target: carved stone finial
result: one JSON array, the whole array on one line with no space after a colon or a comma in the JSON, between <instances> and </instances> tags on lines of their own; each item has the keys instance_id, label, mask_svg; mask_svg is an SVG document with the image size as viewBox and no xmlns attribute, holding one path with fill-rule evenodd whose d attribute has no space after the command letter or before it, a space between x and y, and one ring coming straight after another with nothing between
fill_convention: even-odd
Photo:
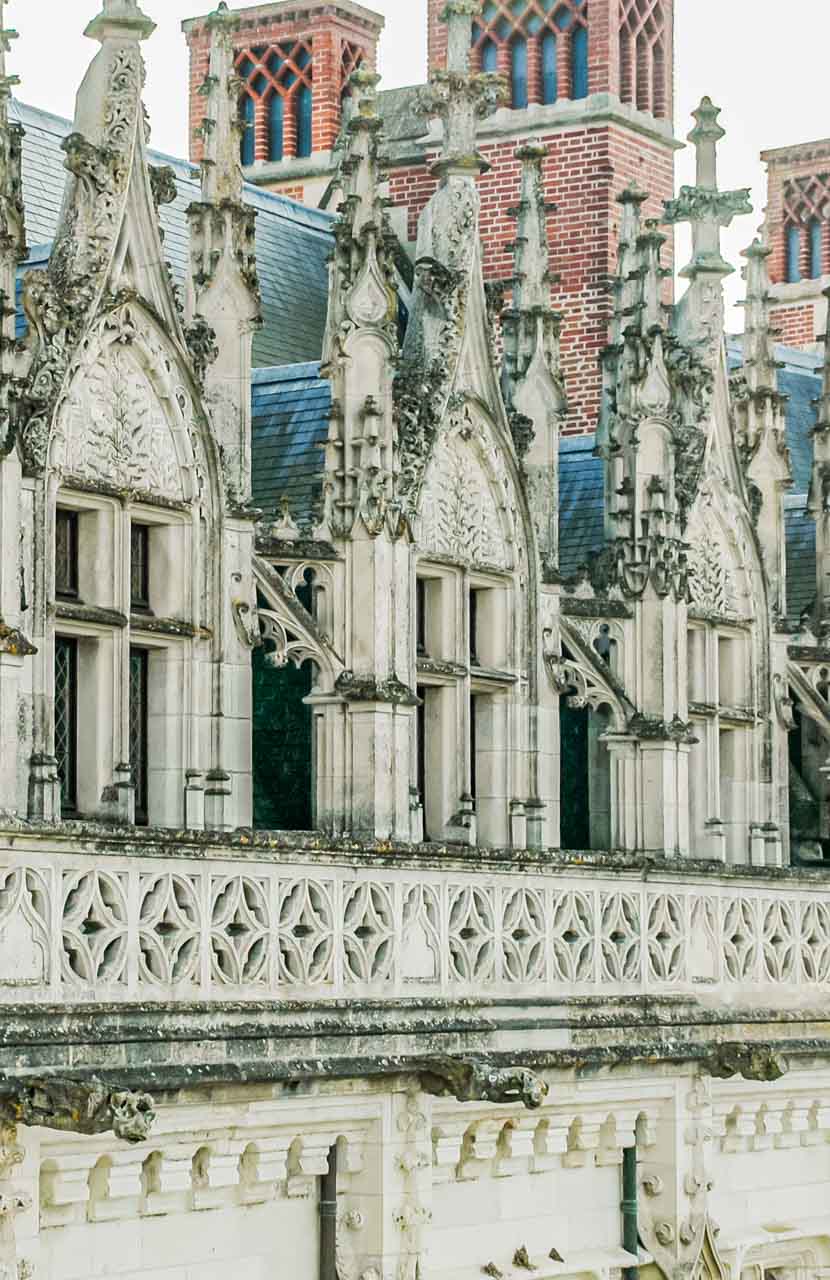
<instances>
[{"instance_id":1,"label":"carved stone finial","mask_svg":"<svg viewBox=\"0 0 830 1280\"><path fill-rule=\"evenodd\" d=\"M694 253L692 262L682 273L693 279L702 271L721 278L734 270L722 257L720 243L720 228L728 227L736 216L752 213L749 188L720 192L717 185L717 145L726 133L717 121L721 111L705 96L693 116L697 124L687 137L696 148L696 186L683 186L678 198L667 202L665 206L665 221L671 224L687 221L692 225Z\"/></svg>"},{"instance_id":2,"label":"carved stone finial","mask_svg":"<svg viewBox=\"0 0 830 1280\"><path fill-rule=\"evenodd\" d=\"M233 35L239 26L239 17L222 5L205 20L205 27L211 36L209 71L200 91L207 99L201 133L204 145L202 164L202 199L205 203L227 200L240 204L242 199L243 179L239 151L240 122L238 117L236 79L234 73Z\"/></svg>"},{"instance_id":3,"label":"carved stone finial","mask_svg":"<svg viewBox=\"0 0 830 1280\"><path fill-rule=\"evenodd\" d=\"M89 23L85 31L86 36L103 42L112 39L127 41L144 41L156 30L156 24L141 11L136 0L103 0L102 12Z\"/></svg>"},{"instance_id":4,"label":"carved stone finial","mask_svg":"<svg viewBox=\"0 0 830 1280\"><path fill-rule=\"evenodd\" d=\"M442 157L432 169L444 181L452 172L478 173L486 170L486 164L476 151L477 121L489 115L507 100L507 86L502 77L490 73L470 75L470 19L480 11L480 0L449 0L440 17L448 27L448 47L447 68L433 73L430 86L422 96L422 107L428 114L439 115L444 123L444 144Z\"/></svg>"}]
</instances>

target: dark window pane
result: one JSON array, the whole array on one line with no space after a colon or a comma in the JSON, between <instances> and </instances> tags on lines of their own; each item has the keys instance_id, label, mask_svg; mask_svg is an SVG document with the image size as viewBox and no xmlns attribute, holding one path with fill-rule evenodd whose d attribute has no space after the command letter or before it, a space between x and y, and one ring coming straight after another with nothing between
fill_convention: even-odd
<instances>
[{"instance_id":1,"label":"dark window pane","mask_svg":"<svg viewBox=\"0 0 830 1280\"><path fill-rule=\"evenodd\" d=\"M557 38L555 32L547 31L542 40L542 66L543 88L543 104L549 104L556 103L558 96L558 65Z\"/></svg>"},{"instance_id":2,"label":"dark window pane","mask_svg":"<svg viewBox=\"0 0 830 1280\"><path fill-rule=\"evenodd\" d=\"M311 156L313 141L312 135L313 101L312 89L304 84L296 94L297 157L306 158Z\"/></svg>"},{"instance_id":3,"label":"dark window pane","mask_svg":"<svg viewBox=\"0 0 830 1280\"><path fill-rule=\"evenodd\" d=\"M801 265L802 243L802 234L800 228L792 225L787 228L786 239L786 251L787 283L798 283L802 280Z\"/></svg>"},{"instance_id":4,"label":"dark window pane","mask_svg":"<svg viewBox=\"0 0 830 1280\"><path fill-rule=\"evenodd\" d=\"M516 39L513 43L511 51L512 91L512 108L517 109L525 109L528 105L528 55L527 42L523 39Z\"/></svg>"},{"instance_id":5,"label":"dark window pane","mask_svg":"<svg viewBox=\"0 0 830 1280\"><path fill-rule=\"evenodd\" d=\"M240 98L240 117L243 127L240 144L240 158L242 166L249 166L253 164L255 159L255 106L253 98L246 93Z\"/></svg>"},{"instance_id":6,"label":"dark window pane","mask_svg":"<svg viewBox=\"0 0 830 1280\"><path fill-rule=\"evenodd\" d=\"M424 579L416 579L416 651L419 656L427 655L427 587Z\"/></svg>"},{"instance_id":7,"label":"dark window pane","mask_svg":"<svg viewBox=\"0 0 830 1280\"><path fill-rule=\"evenodd\" d=\"M77 806L77 644L75 640L57 637L55 643L55 753L58 775L61 785L61 800L63 812L73 812Z\"/></svg>"},{"instance_id":8,"label":"dark window pane","mask_svg":"<svg viewBox=\"0 0 830 1280\"><path fill-rule=\"evenodd\" d=\"M137 524L131 524L131 603L133 608L149 609L149 527Z\"/></svg>"},{"instance_id":9,"label":"dark window pane","mask_svg":"<svg viewBox=\"0 0 830 1280\"><path fill-rule=\"evenodd\" d=\"M589 92L588 31L585 27L577 27L572 36L572 66L571 70L572 88L571 99L578 100L586 98Z\"/></svg>"},{"instance_id":10,"label":"dark window pane","mask_svg":"<svg viewBox=\"0 0 830 1280\"><path fill-rule=\"evenodd\" d=\"M478 661L478 591L471 590L469 596L469 657L471 665L477 665Z\"/></svg>"},{"instance_id":11,"label":"dark window pane","mask_svg":"<svg viewBox=\"0 0 830 1280\"><path fill-rule=\"evenodd\" d=\"M134 648L130 650L130 724L130 754L135 790L135 815L137 824L146 824L148 820L148 718L147 697L148 675L148 651Z\"/></svg>"},{"instance_id":12,"label":"dark window pane","mask_svg":"<svg viewBox=\"0 0 830 1280\"><path fill-rule=\"evenodd\" d=\"M273 162L282 161L284 152L284 100L281 94L275 90L269 99L268 110L269 159Z\"/></svg>"},{"instance_id":13,"label":"dark window pane","mask_svg":"<svg viewBox=\"0 0 830 1280\"><path fill-rule=\"evenodd\" d=\"M56 513L55 560L55 590L58 597L78 598L78 513L58 508Z\"/></svg>"}]
</instances>

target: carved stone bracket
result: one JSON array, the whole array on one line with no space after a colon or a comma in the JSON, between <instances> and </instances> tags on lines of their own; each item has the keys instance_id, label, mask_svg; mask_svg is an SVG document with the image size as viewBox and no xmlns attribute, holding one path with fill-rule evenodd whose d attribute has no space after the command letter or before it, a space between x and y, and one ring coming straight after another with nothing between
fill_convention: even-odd
<instances>
[{"instance_id":1,"label":"carved stone bracket","mask_svg":"<svg viewBox=\"0 0 830 1280\"><path fill-rule=\"evenodd\" d=\"M548 1093L548 1085L532 1071L526 1068L497 1068L480 1059L456 1059L447 1057L426 1060L420 1071L422 1086L425 1092L437 1096L452 1095L458 1102L485 1101L501 1105L520 1103L528 1109L535 1110L542 1106Z\"/></svg>"},{"instance_id":2,"label":"carved stone bracket","mask_svg":"<svg viewBox=\"0 0 830 1280\"><path fill-rule=\"evenodd\" d=\"M155 1118L154 1102L150 1094L125 1091L114 1091L101 1084L82 1084L71 1081L50 1079L40 1080L13 1081L0 1084L0 1121L12 1128L19 1124L44 1127L64 1132L92 1135L113 1132L118 1139L133 1144L143 1142L149 1137Z\"/></svg>"}]
</instances>

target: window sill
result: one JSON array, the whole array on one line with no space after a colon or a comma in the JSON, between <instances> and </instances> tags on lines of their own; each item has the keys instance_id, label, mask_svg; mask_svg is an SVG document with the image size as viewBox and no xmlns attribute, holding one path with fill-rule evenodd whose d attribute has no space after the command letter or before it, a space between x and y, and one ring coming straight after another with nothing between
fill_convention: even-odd
<instances>
[{"instance_id":1,"label":"window sill","mask_svg":"<svg viewBox=\"0 0 830 1280\"><path fill-rule=\"evenodd\" d=\"M56 601L54 608L55 616L60 620L123 629L127 627L127 616L116 610L91 605L77 604L62 599Z\"/></svg>"},{"instance_id":2,"label":"window sill","mask_svg":"<svg viewBox=\"0 0 830 1280\"><path fill-rule=\"evenodd\" d=\"M152 614L133 612L130 617L130 627L132 632L181 638L209 637L212 633L207 628L198 628L191 623L183 620L156 617Z\"/></svg>"}]
</instances>

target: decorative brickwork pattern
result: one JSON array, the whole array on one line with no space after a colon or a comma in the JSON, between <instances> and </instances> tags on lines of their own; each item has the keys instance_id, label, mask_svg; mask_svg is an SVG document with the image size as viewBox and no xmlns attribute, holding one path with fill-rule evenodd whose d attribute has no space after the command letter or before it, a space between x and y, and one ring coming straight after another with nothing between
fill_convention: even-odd
<instances>
[{"instance_id":1,"label":"decorative brickwork pattern","mask_svg":"<svg viewBox=\"0 0 830 1280\"><path fill-rule=\"evenodd\" d=\"M298 155L298 129L307 131L302 140L306 153L313 154L332 150L339 132L344 88L351 73L360 66L373 69L383 19L366 12L365 18L340 10L282 2L272 6L240 10L241 27L234 41L237 71L244 83L240 98L240 113L252 136L243 145L243 161L252 162L287 159ZM202 140L197 133L204 118L205 100L200 90L208 71L211 37L202 20L194 19L183 24L190 52L190 109L191 159L196 163L202 159Z\"/></svg>"},{"instance_id":2,"label":"decorative brickwork pattern","mask_svg":"<svg viewBox=\"0 0 830 1280\"><path fill-rule=\"evenodd\" d=\"M772 252L769 262L770 279L773 285L813 278L815 266L821 265L821 275L830 271L830 139L762 153L762 159L768 164L768 189L766 227L766 240ZM821 247L817 244L818 234L813 228L816 223L820 229Z\"/></svg>"},{"instance_id":3,"label":"decorative brickwork pattern","mask_svg":"<svg viewBox=\"0 0 830 1280\"><path fill-rule=\"evenodd\" d=\"M664 0L623 0L619 38L620 52L620 95L623 101L635 105L641 110L663 119L668 115L669 99L667 80L667 27Z\"/></svg>"},{"instance_id":4,"label":"decorative brickwork pattern","mask_svg":"<svg viewBox=\"0 0 830 1280\"><path fill-rule=\"evenodd\" d=\"M249 47L237 52L235 70L243 86L240 99L240 115L252 135L242 135L242 162L249 165L255 159L273 161L310 154L312 145L311 124L313 113L313 42L309 40L270 46Z\"/></svg>"},{"instance_id":5,"label":"decorative brickwork pattern","mask_svg":"<svg viewBox=\"0 0 830 1280\"><path fill-rule=\"evenodd\" d=\"M507 78L511 86L511 100L516 107L586 96L588 91L588 40L586 0L506 0L488 0L483 4L481 16L472 21L473 66L475 70L497 71Z\"/></svg>"}]
</instances>

